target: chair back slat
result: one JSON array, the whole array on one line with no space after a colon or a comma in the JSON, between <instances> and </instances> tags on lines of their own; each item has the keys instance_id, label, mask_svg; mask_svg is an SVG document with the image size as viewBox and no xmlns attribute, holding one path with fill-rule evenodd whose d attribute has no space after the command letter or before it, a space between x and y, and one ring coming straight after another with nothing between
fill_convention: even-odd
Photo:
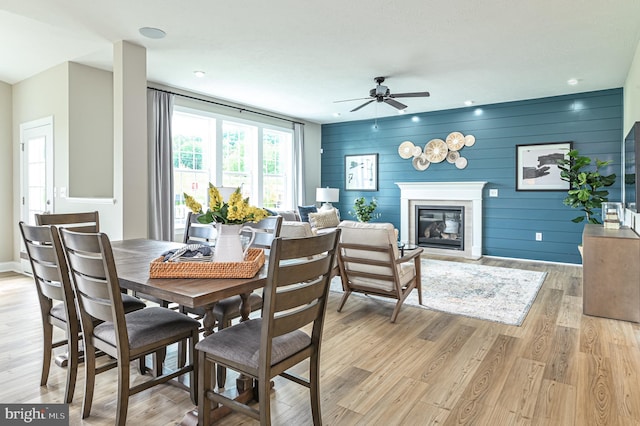
<instances>
[{"instance_id":1,"label":"chair back slat","mask_svg":"<svg viewBox=\"0 0 640 426\"><path fill-rule=\"evenodd\" d=\"M305 262L297 262L289 261L282 265L279 274L280 278L277 285L280 287L309 280L307 277L320 277L326 269L330 260L326 254L322 253L323 254L305 256Z\"/></svg>"},{"instance_id":2,"label":"chair back slat","mask_svg":"<svg viewBox=\"0 0 640 426\"><path fill-rule=\"evenodd\" d=\"M285 334L295 330L299 329L316 320L323 305L318 302L313 303L293 312L288 312L274 319L273 322L271 336L274 338Z\"/></svg>"},{"instance_id":3,"label":"chair back slat","mask_svg":"<svg viewBox=\"0 0 640 426\"><path fill-rule=\"evenodd\" d=\"M32 259L42 263L47 263L56 264L56 256L55 249L52 244L48 243L35 243L31 241L24 244L29 246L29 254ZM45 229L50 235L50 230L45 228ZM41 239L48 237L40 237Z\"/></svg>"},{"instance_id":4,"label":"chair back slat","mask_svg":"<svg viewBox=\"0 0 640 426\"><path fill-rule=\"evenodd\" d=\"M280 297L276 300L275 312L285 311L306 304L310 300L316 299L322 297L323 287L323 283L321 279L293 286L289 286L283 289L282 286L279 290Z\"/></svg>"},{"instance_id":5,"label":"chair back slat","mask_svg":"<svg viewBox=\"0 0 640 426\"><path fill-rule=\"evenodd\" d=\"M50 214L35 214L36 225L53 225L78 232L91 233L99 232L99 216L97 211L91 212L68 213Z\"/></svg>"},{"instance_id":6,"label":"chair back slat","mask_svg":"<svg viewBox=\"0 0 640 426\"><path fill-rule=\"evenodd\" d=\"M244 224L254 229L255 233L255 239L251 247L258 248L269 249L274 239L280 235L282 224L282 216L269 216L258 222L254 223L251 222ZM243 235L248 235L248 232L243 232Z\"/></svg>"},{"instance_id":7,"label":"chair back slat","mask_svg":"<svg viewBox=\"0 0 640 426\"><path fill-rule=\"evenodd\" d=\"M32 262L32 268L33 272L42 282L47 284L47 286L55 286L55 288L60 289L60 284L61 280L60 275L60 271L56 263L38 261L37 259ZM63 300L59 297L53 297L59 300Z\"/></svg>"},{"instance_id":8,"label":"chair back slat","mask_svg":"<svg viewBox=\"0 0 640 426\"><path fill-rule=\"evenodd\" d=\"M186 244L212 244L216 242L217 232L213 224L203 224L198 222L198 218L202 215L191 212L189 212L187 216L183 241Z\"/></svg>"}]
</instances>

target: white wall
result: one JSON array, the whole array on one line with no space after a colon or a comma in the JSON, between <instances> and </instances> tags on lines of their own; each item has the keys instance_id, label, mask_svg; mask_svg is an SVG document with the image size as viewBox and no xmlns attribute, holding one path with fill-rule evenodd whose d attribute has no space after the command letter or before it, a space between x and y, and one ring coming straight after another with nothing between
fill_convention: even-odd
<instances>
[{"instance_id":1,"label":"white wall","mask_svg":"<svg viewBox=\"0 0 640 426\"><path fill-rule=\"evenodd\" d=\"M13 155L12 130L12 86L0 81L0 199L5 201L0 209L0 246L0 264L13 258L13 231L17 226L17 222L14 218L13 213L12 204L6 201L13 199L12 175L13 171L12 159ZM2 270L8 268L0 268Z\"/></svg>"},{"instance_id":2,"label":"white wall","mask_svg":"<svg viewBox=\"0 0 640 426\"><path fill-rule=\"evenodd\" d=\"M633 61L628 73L624 88L624 125L623 130L624 136L630 130L632 125L637 121L640 121L640 43L638 43Z\"/></svg>"},{"instance_id":3,"label":"white wall","mask_svg":"<svg viewBox=\"0 0 640 426\"><path fill-rule=\"evenodd\" d=\"M20 124L43 118L49 116L53 116L54 146L54 184L57 188L62 185L68 188L68 122L68 62L59 65L16 84L13 87L13 117L12 122L13 174L13 221L7 224L13 232L13 246L12 255L13 260L19 260L19 231L16 224L20 217L20 130ZM59 206L59 200L55 198L53 207L57 210Z\"/></svg>"},{"instance_id":4,"label":"white wall","mask_svg":"<svg viewBox=\"0 0 640 426\"><path fill-rule=\"evenodd\" d=\"M113 76L110 72L74 63L69 63L69 130L69 150L68 193L70 197L113 197Z\"/></svg>"}]
</instances>

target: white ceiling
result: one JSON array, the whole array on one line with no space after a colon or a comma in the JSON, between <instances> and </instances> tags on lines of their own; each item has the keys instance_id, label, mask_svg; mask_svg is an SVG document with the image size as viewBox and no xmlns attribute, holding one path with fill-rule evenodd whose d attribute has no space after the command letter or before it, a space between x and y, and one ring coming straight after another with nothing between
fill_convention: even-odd
<instances>
[{"instance_id":1,"label":"white ceiling","mask_svg":"<svg viewBox=\"0 0 640 426\"><path fill-rule=\"evenodd\" d=\"M348 112L364 101L333 103L337 100L367 97L376 76L388 76L386 83L392 93L430 91L432 97L399 99L408 106L407 113L459 108L469 98L477 105L612 88L623 86L640 37L640 0L346 0L307 1L303 0L190 0L185 2L166 0L113 0L109 1L65 0L0 0L0 80L13 84L67 60L111 70L113 42L127 40L147 47L147 80L319 123L357 120L398 114L390 105L374 103L354 113ZM137 30L145 26L162 28L168 34L162 41L143 38ZM207 72L205 78L194 77L195 69ZM580 80L576 87L566 84L571 77Z\"/></svg>"}]
</instances>

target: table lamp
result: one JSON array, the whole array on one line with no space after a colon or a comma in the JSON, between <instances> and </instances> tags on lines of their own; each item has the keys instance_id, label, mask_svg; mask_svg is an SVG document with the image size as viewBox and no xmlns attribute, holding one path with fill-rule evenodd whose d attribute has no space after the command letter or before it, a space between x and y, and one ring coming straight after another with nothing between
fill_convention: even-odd
<instances>
[{"instance_id":1,"label":"table lamp","mask_svg":"<svg viewBox=\"0 0 640 426\"><path fill-rule=\"evenodd\" d=\"M339 201L339 188L332 188L326 187L328 188L316 188L316 201L324 203L319 210L329 210L334 208L331 203Z\"/></svg>"}]
</instances>

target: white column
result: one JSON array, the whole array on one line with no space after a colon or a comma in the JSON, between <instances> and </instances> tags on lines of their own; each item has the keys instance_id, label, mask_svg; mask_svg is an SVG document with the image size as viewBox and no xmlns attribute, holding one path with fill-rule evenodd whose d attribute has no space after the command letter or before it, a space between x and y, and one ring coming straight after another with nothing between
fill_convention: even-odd
<instances>
[{"instance_id":1,"label":"white column","mask_svg":"<svg viewBox=\"0 0 640 426\"><path fill-rule=\"evenodd\" d=\"M121 222L117 228L122 230L122 235L109 235L113 239L144 238L148 236L148 164L146 78L146 48L124 41L114 43L113 73L114 77L114 197L116 201L118 215Z\"/></svg>"}]
</instances>

